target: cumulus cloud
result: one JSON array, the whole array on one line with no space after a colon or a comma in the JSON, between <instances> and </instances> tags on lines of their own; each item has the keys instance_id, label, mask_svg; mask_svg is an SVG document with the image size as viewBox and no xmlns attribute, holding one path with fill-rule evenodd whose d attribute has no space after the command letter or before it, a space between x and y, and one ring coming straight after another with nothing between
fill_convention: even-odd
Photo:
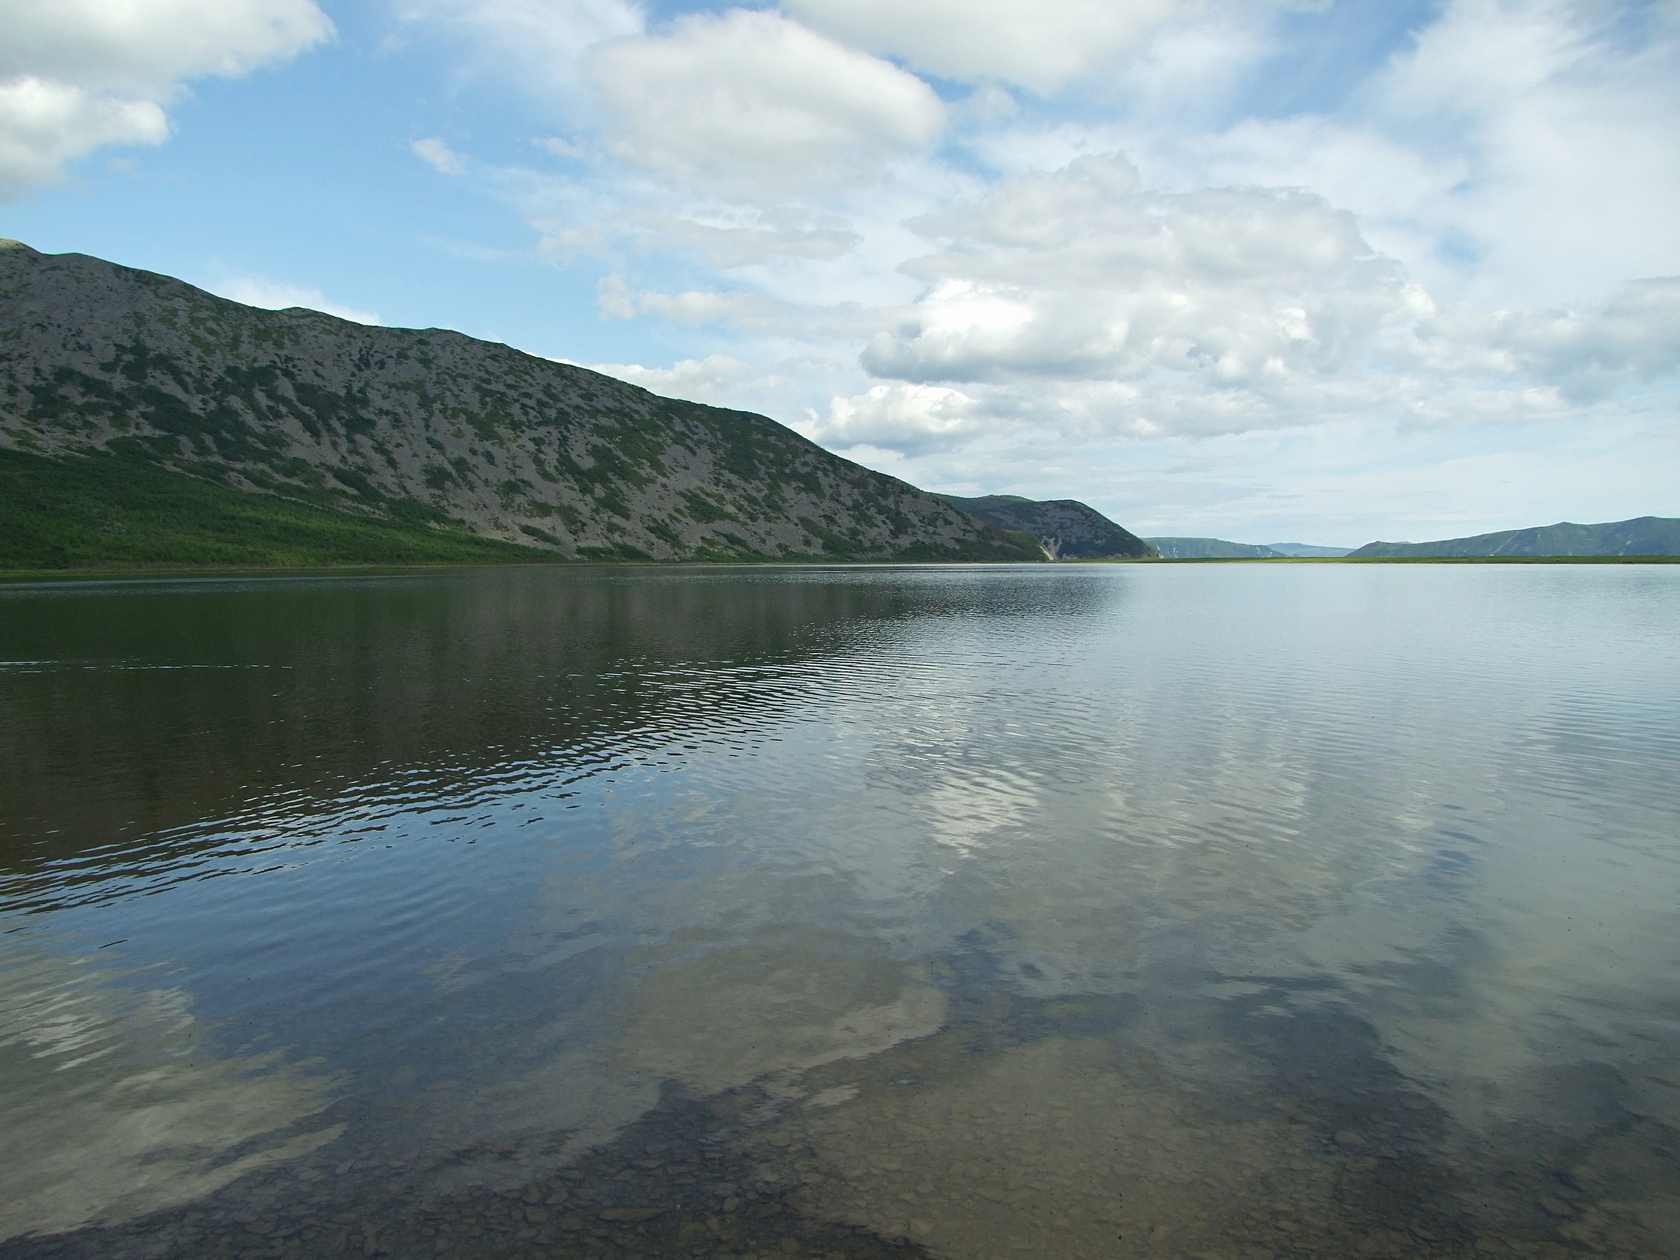
<instances>
[{"instance_id":1,"label":"cumulus cloud","mask_svg":"<svg viewBox=\"0 0 1680 1260\"><path fill-rule=\"evenodd\" d=\"M7 34L0 46L0 76L33 74L81 86L154 93L182 79L209 74L234 77L277 59L283 59L330 36L332 24L311 0L128 0L123 4L105 0L0 0L0 22Z\"/></svg>"},{"instance_id":2,"label":"cumulus cloud","mask_svg":"<svg viewBox=\"0 0 1680 1260\"><path fill-rule=\"evenodd\" d=\"M132 0L118 5L101 0L0 0L0 173L0 196L11 197L59 178L65 162L106 144L158 144L168 135L165 107L185 80L202 75L238 76L266 63L287 58L331 36L333 26L312 0Z\"/></svg>"},{"instance_id":3,"label":"cumulus cloud","mask_svg":"<svg viewBox=\"0 0 1680 1260\"><path fill-rule=\"evenodd\" d=\"M1398 268L1365 245L1351 216L1299 190L1219 189L1177 194L1143 192L1133 168L1118 156L1081 158L1057 172L1012 177L967 207L924 218L913 225L945 248L905 264L905 271L929 282L929 290L895 324L871 337L861 361L874 376L922 382L1002 381L1023 377L1134 380L1163 370L1199 378L1208 388L1270 389L1290 376L1331 374L1356 365L1383 329L1415 313L1420 300Z\"/></svg>"},{"instance_id":4,"label":"cumulus cloud","mask_svg":"<svg viewBox=\"0 0 1680 1260\"><path fill-rule=\"evenodd\" d=\"M1099 461L1188 460L1190 450L1263 451L1274 474L1305 444L1334 454L1382 434L1395 458L1455 427L1523 424L1530 444L1566 424L1663 415L1680 374L1680 279L1680 237L1669 226L1680 180L1680 10L1667 0L1449 0L1415 9L1416 29L1351 32L1321 0L785 0L752 11L715 5L650 28L628 0L408 0L412 7L479 30L499 69L542 93L536 142L569 164L563 176L473 167L535 227L550 258L603 260L597 307L606 319L659 319L686 358L672 366L603 365L653 389L789 417L806 435L907 476L1075 493ZM944 106L917 73L970 85ZM460 169L452 150L416 151L442 169ZM1240 475L1204 462L1201 483Z\"/></svg>"},{"instance_id":5,"label":"cumulus cloud","mask_svg":"<svg viewBox=\"0 0 1680 1260\"><path fill-rule=\"evenodd\" d=\"M980 403L970 395L954 388L912 384L893 383L877 385L859 394L832 398L826 415L811 414L793 426L813 440L842 450L865 446L911 453L961 446L993 426L983 422Z\"/></svg>"},{"instance_id":6,"label":"cumulus cloud","mask_svg":"<svg viewBox=\"0 0 1680 1260\"><path fill-rule=\"evenodd\" d=\"M366 325L379 325L382 321L376 313L330 302L319 289L273 281L253 276L243 276L228 279L213 287L213 291L226 298L251 306L276 310L298 307L307 308Z\"/></svg>"},{"instance_id":7,"label":"cumulus cloud","mask_svg":"<svg viewBox=\"0 0 1680 1260\"><path fill-rule=\"evenodd\" d=\"M1471 176L1471 165L1462 153L1428 154L1369 125L1345 123L1310 114L1283 119L1246 119L1220 132L1196 136L1184 146L1191 158L1187 173L1213 184L1309 188L1357 215L1365 236L1386 251L1405 256L1410 266L1428 259L1446 230L1445 203Z\"/></svg>"},{"instance_id":8,"label":"cumulus cloud","mask_svg":"<svg viewBox=\"0 0 1680 1260\"><path fill-rule=\"evenodd\" d=\"M1172 19L1192 15L1205 7L1196 0L922 0L912 4L897 0L783 0L787 9L814 27L854 45L901 58L921 70L960 81L997 80L1048 94L1112 61L1116 55L1135 46Z\"/></svg>"},{"instance_id":9,"label":"cumulus cloud","mask_svg":"<svg viewBox=\"0 0 1680 1260\"><path fill-rule=\"evenodd\" d=\"M613 147L619 155L651 173L703 190L749 196L821 189L871 177L889 157L931 145L942 129L945 109L928 85L887 62L840 45L774 13L734 9L720 16L696 14L679 19L668 34L619 40L601 46L588 61L588 73L600 104L614 120Z\"/></svg>"},{"instance_id":10,"label":"cumulus cloud","mask_svg":"<svg viewBox=\"0 0 1680 1260\"><path fill-rule=\"evenodd\" d=\"M1352 215L1299 188L1219 188L1173 193L1145 190L1131 165L1111 155L1077 159L1058 171L1005 178L967 204L911 222L939 248L902 266L928 287L906 307L880 311L859 363L885 385L840 398L806 430L823 441L914 451L958 447L977 436L1023 425L1072 441L1243 432L1331 423L1346 417L1381 414L1416 426L1547 419L1631 385L1680 375L1680 278L1641 279L1592 307L1486 312L1464 302L1442 309L1401 265L1366 244Z\"/></svg>"},{"instance_id":11,"label":"cumulus cloud","mask_svg":"<svg viewBox=\"0 0 1680 1260\"><path fill-rule=\"evenodd\" d=\"M168 134L168 119L162 107L151 100L114 98L57 81L23 76L0 83L0 200L9 200L58 178L63 163L106 144L159 144Z\"/></svg>"}]
</instances>

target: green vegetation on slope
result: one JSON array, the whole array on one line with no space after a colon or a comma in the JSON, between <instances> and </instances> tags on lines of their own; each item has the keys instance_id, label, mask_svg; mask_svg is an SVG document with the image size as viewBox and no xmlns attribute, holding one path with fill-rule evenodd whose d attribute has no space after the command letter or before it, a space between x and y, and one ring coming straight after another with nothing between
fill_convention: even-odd
<instances>
[{"instance_id":1,"label":"green vegetation on slope","mask_svg":"<svg viewBox=\"0 0 1680 1260\"><path fill-rule=\"evenodd\" d=\"M308 310L267 311L242 306L164 277L77 255L48 255L0 240L0 446L61 459L113 454L133 466L321 508L376 551L436 555L434 524L563 560L1032 561L1043 559L1035 540L1011 535L905 483L839 457L767 417L665 398L591 371L447 331L367 327ZM51 504L10 547L92 563L201 563L234 550L289 548L249 514L230 518L182 552L186 536L153 530L146 548L118 544L119 534L50 523ZM370 534L359 526L383 518L394 529Z\"/></svg>"},{"instance_id":2,"label":"green vegetation on slope","mask_svg":"<svg viewBox=\"0 0 1680 1260\"><path fill-rule=\"evenodd\" d=\"M553 552L484 538L458 528L441 528L422 519L405 522L366 518L319 508L276 496L246 492L117 456L93 455L55 459L0 448L0 569L50 569L176 565L253 566L347 564L471 563L554 560Z\"/></svg>"}]
</instances>

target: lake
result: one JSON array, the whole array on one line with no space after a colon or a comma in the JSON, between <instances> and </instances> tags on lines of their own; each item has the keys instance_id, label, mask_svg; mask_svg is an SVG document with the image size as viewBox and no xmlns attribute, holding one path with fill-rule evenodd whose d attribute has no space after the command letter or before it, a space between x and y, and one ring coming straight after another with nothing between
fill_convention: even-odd
<instances>
[{"instance_id":1,"label":"lake","mask_svg":"<svg viewBox=\"0 0 1680 1260\"><path fill-rule=\"evenodd\" d=\"M310 1256L1219 1257L1680 1256L1680 567L1291 565L537 569L9 585L0 593L0 1257Z\"/></svg>"}]
</instances>

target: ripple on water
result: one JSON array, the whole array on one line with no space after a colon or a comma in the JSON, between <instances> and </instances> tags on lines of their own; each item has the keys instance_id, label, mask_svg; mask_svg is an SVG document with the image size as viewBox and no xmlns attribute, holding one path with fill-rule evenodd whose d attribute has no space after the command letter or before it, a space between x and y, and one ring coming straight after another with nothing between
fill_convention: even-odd
<instances>
[{"instance_id":1,"label":"ripple on water","mask_svg":"<svg viewBox=\"0 0 1680 1260\"><path fill-rule=\"evenodd\" d=\"M443 575L421 579L9 592L0 637L0 829L7 899L2 1105L36 1154L6 1171L16 1255L737 1254L1004 1256L1669 1255L1680 1232L1675 978L1680 972L1680 860L1672 844L1680 750L1680 588L1672 571L1320 566L1059 568Z\"/></svg>"}]
</instances>

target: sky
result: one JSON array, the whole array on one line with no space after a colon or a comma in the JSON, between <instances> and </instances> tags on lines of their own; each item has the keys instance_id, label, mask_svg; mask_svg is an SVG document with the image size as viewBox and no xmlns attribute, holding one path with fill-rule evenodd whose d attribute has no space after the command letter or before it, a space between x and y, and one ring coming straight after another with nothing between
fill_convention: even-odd
<instances>
[{"instance_id":1,"label":"sky","mask_svg":"<svg viewBox=\"0 0 1680 1260\"><path fill-rule=\"evenodd\" d=\"M0 0L0 235L162 272L255 306L303 305L392 327L446 327L613 374L661 393L765 413L846 457L939 492L1081 499L1138 533L1345 545L1680 512L1680 0L790 0L753 7L652 0Z\"/></svg>"}]
</instances>

